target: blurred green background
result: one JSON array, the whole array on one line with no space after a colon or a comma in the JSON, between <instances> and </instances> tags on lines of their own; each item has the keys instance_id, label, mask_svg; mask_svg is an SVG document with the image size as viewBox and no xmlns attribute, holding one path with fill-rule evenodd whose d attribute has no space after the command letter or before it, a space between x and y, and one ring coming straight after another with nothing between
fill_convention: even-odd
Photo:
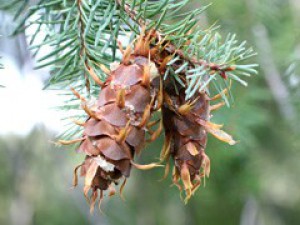
<instances>
[{"instance_id":1,"label":"blurred green background","mask_svg":"<svg viewBox=\"0 0 300 225\"><path fill-rule=\"evenodd\" d=\"M179 198L179 192L174 186L170 187L171 182L170 178L160 182L163 171L159 169L145 172L133 170L124 192L126 202L122 201L118 195L104 201L102 208L103 213L96 211L93 216L89 214L89 208L83 197L82 187L71 189L73 169L84 157L75 153L72 149L57 148L48 140L54 140L55 132L50 132L47 126L37 124L28 134L19 135L6 132L0 123L1 136L0 141L0 224L25 225L33 224L42 225L84 224L119 225L123 224L154 225L184 225L296 225L300 224L300 138L299 119L300 79L298 67L300 56L300 0L212 0L202 1L193 1L191 8L211 2L214 4L199 18L199 23L204 27L214 23L221 25L220 32L224 35L229 33L237 33L239 39L247 41L258 53L257 58L251 61L260 63L259 75L248 79L249 85L246 89L238 85L233 85L233 94L235 102L230 109L225 108L214 114L213 121L225 124L225 129L241 142L235 146L227 146L210 136L207 152L211 160L211 176L190 201L188 205L184 205ZM161 148L163 136L158 141L147 148L139 162L148 162L157 157ZM17 51L23 52L22 47L16 50L12 44L13 51L12 60L20 62L17 67L22 68L22 61ZM1 105L0 115L10 107ZM2 27L9 27L2 18L0 22ZM7 48L2 40L0 51ZM4 119L13 123L14 117ZM22 107L17 115L22 117ZM29 106L31 100L27 99ZM1 77L6 74L1 72Z\"/></svg>"}]
</instances>

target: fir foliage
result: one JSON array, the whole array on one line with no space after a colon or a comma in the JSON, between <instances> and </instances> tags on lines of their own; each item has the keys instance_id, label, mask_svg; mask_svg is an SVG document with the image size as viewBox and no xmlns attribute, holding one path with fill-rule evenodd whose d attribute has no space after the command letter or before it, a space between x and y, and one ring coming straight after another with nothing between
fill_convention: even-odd
<instances>
[{"instance_id":1,"label":"fir foliage","mask_svg":"<svg viewBox=\"0 0 300 225\"><path fill-rule=\"evenodd\" d=\"M172 44L173 59L169 62L165 77L172 76L175 82L182 83L179 75L182 71L186 71L188 84L186 88L186 95L187 101L196 91L209 89L221 93L228 107L230 102L222 91L230 85L230 81L234 80L246 86L247 84L244 78L256 73L256 64L247 64L246 60L255 55L252 49L246 47L246 42L239 43L234 34L229 34L223 41L215 26L205 29L199 28L197 15L201 14L209 6L204 6L186 11L182 10L189 4L190 0L170 0L156 1L134 0L78 0L74 1L62 0L41 0L31 6L30 1L16 0L2 4L0 8L7 10L16 9L15 19L19 22L12 35L20 33L31 26L35 26L35 31L30 38L30 48L35 56L44 46L51 47L51 51L39 59L36 68L51 67L51 76L46 86L53 89L66 90L70 94L69 87L71 86L77 90L86 90L86 95L96 96L99 88L91 77L95 75L104 81L106 76L101 69L101 64L108 65L113 62L119 60L118 47L118 41L124 46L133 41L142 28L158 30L161 39ZM62 108L67 109L78 109L79 101L71 97ZM43 36L43 42L36 43L35 38ZM182 61L178 67L177 60ZM75 133L72 131L69 136Z\"/></svg>"}]
</instances>

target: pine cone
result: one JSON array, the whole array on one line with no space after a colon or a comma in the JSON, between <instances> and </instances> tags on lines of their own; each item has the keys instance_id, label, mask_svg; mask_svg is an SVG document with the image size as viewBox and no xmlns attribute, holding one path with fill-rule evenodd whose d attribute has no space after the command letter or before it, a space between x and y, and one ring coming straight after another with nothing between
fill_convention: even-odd
<instances>
[{"instance_id":1,"label":"pine cone","mask_svg":"<svg viewBox=\"0 0 300 225\"><path fill-rule=\"evenodd\" d=\"M159 74L154 63L150 61L148 57L150 49L143 34L137 42L133 54L130 47L123 51L123 60L119 65L113 64L110 71L102 67L109 75L102 87L96 104L89 107L85 100L79 94L74 91L75 95L83 100L83 107L90 117L84 124L84 130L83 139L78 150L86 155L86 159L82 164L75 168L75 181L74 185L77 185L77 171L81 166L81 175L85 177L84 192L85 196L90 202L92 212L98 196L98 190L100 190L100 203L103 197L103 191L109 189L109 197L115 193L114 184L117 185L120 179L124 177L124 182L120 189L121 196L126 180L130 174L131 167L134 166L139 169L149 169L159 166L155 163L147 165L138 165L133 162L134 156L142 150L145 144L145 134L149 127L155 123L149 122L152 114L162 104L158 102L159 78ZM157 131L153 132L150 140L154 140L159 134L162 129L162 124ZM91 189L91 197L87 196ZM143 45L143 49L139 48Z\"/></svg>"},{"instance_id":2,"label":"pine cone","mask_svg":"<svg viewBox=\"0 0 300 225\"><path fill-rule=\"evenodd\" d=\"M174 161L173 175L173 182L181 191L183 187L178 183L181 178L186 194L185 202L187 202L200 185L201 183L201 178L209 177L210 169L210 161L205 151L207 140L207 133L211 133L220 140L233 144L235 143L231 136L220 130L221 126L209 122L211 110L215 109L224 104L219 104L213 107L210 106L210 100L211 100L205 92L197 94L187 101L185 97L185 90L182 86L178 85L175 88L173 83L168 84L166 80L164 90L164 104L162 108L165 133L165 143L161 155L161 159L169 161L170 155ZM168 172L169 162L166 168L166 176Z\"/></svg>"}]
</instances>

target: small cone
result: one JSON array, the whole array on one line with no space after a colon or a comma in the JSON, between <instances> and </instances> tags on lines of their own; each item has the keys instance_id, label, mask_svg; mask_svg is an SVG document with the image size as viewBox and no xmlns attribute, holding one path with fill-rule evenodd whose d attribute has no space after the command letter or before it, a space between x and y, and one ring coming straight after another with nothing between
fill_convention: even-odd
<instances>
[{"instance_id":1,"label":"small cone","mask_svg":"<svg viewBox=\"0 0 300 225\"><path fill-rule=\"evenodd\" d=\"M181 190L185 189L185 197L184 201L186 204L201 184L201 177L208 177L210 173L210 161L208 157L205 153L207 138L207 133L210 133L218 139L231 144L235 144L235 142L230 135L221 130L222 125L214 124L210 122L210 110L216 110L225 104L221 103L212 107L210 105L210 99L206 93L198 93L187 101L185 93L185 88L179 85L175 88L173 83L166 80L164 90L164 104L162 108L164 126L166 139L165 144L161 153L161 159L164 160L168 159L168 155L169 153L174 161L173 183ZM227 90L223 90L224 94L226 94ZM182 185L178 182L182 180ZM220 98L217 96L212 99Z\"/></svg>"}]
</instances>

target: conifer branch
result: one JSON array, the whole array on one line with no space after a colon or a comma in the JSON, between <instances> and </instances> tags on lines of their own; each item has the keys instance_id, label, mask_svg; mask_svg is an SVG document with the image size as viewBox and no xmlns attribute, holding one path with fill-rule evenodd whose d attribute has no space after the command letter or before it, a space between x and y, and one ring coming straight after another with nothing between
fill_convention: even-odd
<instances>
[{"instance_id":1,"label":"conifer branch","mask_svg":"<svg viewBox=\"0 0 300 225\"><path fill-rule=\"evenodd\" d=\"M34 55L45 46L52 48L51 52L38 59L38 64L36 68L51 67L51 77L46 87L69 91L69 86L79 90L86 87L91 96L95 96L101 87L101 83L106 79L106 75L99 65L103 64L107 66L118 59L118 41L127 43L130 32L130 39L134 39L142 27L146 27L148 31L156 30L157 40L162 40L166 50L174 57L168 62L165 77L171 76L173 80L186 88L186 99L191 98L195 93L204 90L208 92L212 89L221 94L228 106L229 101L222 91L228 87L231 80L235 80L244 85L248 84L241 77L256 74L255 64L243 64L243 61L253 56L253 49L247 49L245 42L239 44L234 35L228 35L224 42L216 31L216 27L212 27L206 30L201 29L198 24L197 16L206 10L207 6L183 12L183 8L188 4L190 0L174 0L152 1L137 0L133 1L119 0L111 0L107 1L99 0L78 0L74 1L56 0L40 0L36 5L30 6L22 0L16 0L2 6L2 9L7 10L17 7L17 13L16 18L19 22L13 34L19 33L33 25L37 25L36 32L32 34L30 42ZM80 102L72 97L61 109L78 109ZM36 43L35 38L43 33L44 39L41 43ZM184 72L185 82L180 78Z\"/></svg>"},{"instance_id":2,"label":"conifer branch","mask_svg":"<svg viewBox=\"0 0 300 225\"><path fill-rule=\"evenodd\" d=\"M229 82L220 81L220 79L232 79L237 81L246 86L248 84L238 75L249 76L252 74L257 74L256 64L244 65L237 64L255 55L252 49L245 49L245 42L238 44L234 35L229 35L223 44L218 33L213 34L214 28L204 31L198 26L194 16L187 20L173 26L165 23L164 13L160 14L160 19L154 21L145 17L141 17L140 13L124 1L116 0L117 4L125 11L130 19L141 27L146 27L150 29L154 27L157 29L155 33L159 40L163 39L168 41L167 48L170 54L174 55L172 63L167 64L171 67L168 73L171 71L172 75L180 83L180 79L177 74L172 72L178 71L182 72L185 71L188 76L189 83L186 88L187 99L191 97L195 92L204 90L209 91L207 88L210 82L213 82L216 91L220 93L224 88L228 88ZM156 3L156 7L165 12L169 11L168 4ZM208 7L204 7L200 10L193 10L188 13L195 16L203 11ZM225 94L223 97L228 106L230 104ZM189 27L189 29L183 30L176 27ZM183 60L179 69L177 62ZM171 12L167 20L174 17ZM181 1L182 5L178 5L179 8L183 6L185 1ZM139 4L143 4L143 1L139 1ZM146 8L147 4L142 6ZM180 34L176 32L178 30Z\"/></svg>"},{"instance_id":3,"label":"conifer branch","mask_svg":"<svg viewBox=\"0 0 300 225\"><path fill-rule=\"evenodd\" d=\"M123 7L124 10L131 19L141 27L142 27L146 26L145 22L141 19L137 19L136 16L137 18L137 13L136 11L131 9L129 4L125 3L125 1L120 0L116 0L116 3L120 6L118 7Z\"/></svg>"},{"instance_id":4,"label":"conifer branch","mask_svg":"<svg viewBox=\"0 0 300 225\"><path fill-rule=\"evenodd\" d=\"M168 46L168 50L170 54L179 55L181 59L188 61L193 65L196 65L203 66L212 70L223 72L230 71L234 70L234 67L226 66L228 67L226 67L212 63L208 63L208 62L202 59L196 59L196 57L191 56L189 57L184 54L183 50L179 49L177 49L171 42ZM122 4L122 0L116 0L116 1L119 6L124 8L124 10L133 21L137 23L140 27L144 27L147 26L146 22L145 22L141 19L136 19L137 12L136 11L131 9L129 4L126 3ZM158 31L157 30L155 34L156 34L157 38L161 39L165 37Z\"/></svg>"},{"instance_id":5,"label":"conifer branch","mask_svg":"<svg viewBox=\"0 0 300 225\"><path fill-rule=\"evenodd\" d=\"M79 53L82 58L84 58L84 65L87 66L87 58L89 58L89 55L87 51L86 46L84 34L84 25L82 12L81 7L81 0L77 0L76 2L78 13L79 11L79 16L78 25L80 30L79 34L80 33L80 53ZM85 82L86 80L86 85L85 85L88 91L89 93L90 91L90 85L88 77L86 76L86 72L84 72Z\"/></svg>"}]
</instances>

